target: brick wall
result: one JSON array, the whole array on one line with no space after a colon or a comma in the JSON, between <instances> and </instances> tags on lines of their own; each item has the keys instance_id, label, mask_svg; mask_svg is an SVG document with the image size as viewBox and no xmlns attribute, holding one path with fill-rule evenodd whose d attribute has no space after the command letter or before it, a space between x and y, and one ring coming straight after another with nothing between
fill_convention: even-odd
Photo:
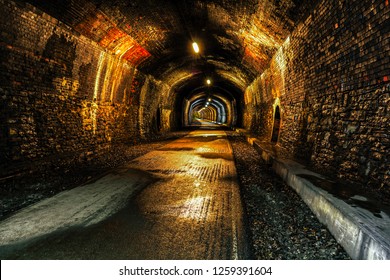
<instances>
[{"instance_id":1,"label":"brick wall","mask_svg":"<svg viewBox=\"0 0 390 280\"><path fill-rule=\"evenodd\" d=\"M271 139L273 116L276 104L280 104L281 114L281 128L278 145L288 151L290 156L310 164L328 174L390 193L389 138L390 46L389 38L390 12L389 1L362 1L358 0L338 1L327 0L319 2L308 18L297 27L272 59L269 69L259 76L247 90L246 95L254 95L251 99L246 99L244 125L267 140Z\"/></svg>"},{"instance_id":2,"label":"brick wall","mask_svg":"<svg viewBox=\"0 0 390 280\"><path fill-rule=\"evenodd\" d=\"M25 170L39 169L40 166L69 164L74 165L109 152L113 153L120 144L131 143L138 140L141 134L156 133L156 116L160 101L157 91L161 88L156 81L149 79L128 62L112 54L95 42L30 5L0 0L0 106L1 110L0 121L0 176L2 177ZM144 118L148 120L139 125L139 120ZM148 103L148 98L154 102Z\"/></svg>"}]
</instances>

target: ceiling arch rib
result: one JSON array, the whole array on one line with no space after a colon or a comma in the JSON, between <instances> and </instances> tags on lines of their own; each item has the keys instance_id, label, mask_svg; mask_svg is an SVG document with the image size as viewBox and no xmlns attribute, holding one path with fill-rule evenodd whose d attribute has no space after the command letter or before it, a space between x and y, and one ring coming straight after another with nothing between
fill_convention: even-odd
<instances>
[{"instance_id":1,"label":"ceiling arch rib","mask_svg":"<svg viewBox=\"0 0 390 280\"><path fill-rule=\"evenodd\" d=\"M51 1L27 0L27 2L35 6L67 25L76 32L95 42L100 48L113 57L138 69L141 74L149 75L170 89L161 106L173 110L172 119L179 119L176 125L183 125L183 117L188 113L188 107L184 100L194 88L202 87L206 76L213 76L213 88L217 90L229 100L226 112L226 123L242 122L242 95L245 90L268 66L272 57L301 19L310 11L317 1L305 0L259 0L237 1L213 0L167 0L162 2L155 0L146 1L142 0L55 0ZM196 40L200 49L198 54L193 54L192 43Z\"/></svg>"},{"instance_id":2,"label":"ceiling arch rib","mask_svg":"<svg viewBox=\"0 0 390 280\"><path fill-rule=\"evenodd\" d=\"M143 73L151 75L164 82L172 76L176 79L209 69L224 79L229 80L242 90L260 73L265 69L274 53L305 14L309 11L316 1L300 0L261 1L257 0L240 1L204 0L170 0L164 1L122 0L55 0L51 1L27 0L31 3L95 42L109 53L139 68ZM201 47L201 55L194 58L190 45L196 38Z\"/></svg>"},{"instance_id":3,"label":"ceiling arch rib","mask_svg":"<svg viewBox=\"0 0 390 280\"><path fill-rule=\"evenodd\" d=\"M189 121L185 123L191 124L196 117L204 117L204 113L201 112L209 112L208 117L211 114L209 110L205 110L208 108L212 108L215 112L215 118L211 119L214 121L221 124L225 124L229 122L232 118L228 118L229 115L233 114L232 105L232 101L227 98L222 94L217 93L209 94L205 92L201 92L193 95L186 101L188 104L188 109L184 112L186 120Z\"/></svg>"},{"instance_id":4,"label":"ceiling arch rib","mask_svg":"<svg viewBox=\"0 0 390 280\"><path fill-rule=\"evenodd\" d=\"M197 118L201 118L213 121L217 123L222 124L221 119L222 121L225 109L223 106L221 106L214 102L210 102L209 104L204 105L206 100L201 100L201 104L197 103L196 106L191 106L192 107L189 113L190 116L193 116L192 122ZM216 113L214 114L213 115L211 119L209 114L206 119L204 112L209 112L210 109ZM195 105L195 101L194 104Z\"/></svg>"}]
</instances>

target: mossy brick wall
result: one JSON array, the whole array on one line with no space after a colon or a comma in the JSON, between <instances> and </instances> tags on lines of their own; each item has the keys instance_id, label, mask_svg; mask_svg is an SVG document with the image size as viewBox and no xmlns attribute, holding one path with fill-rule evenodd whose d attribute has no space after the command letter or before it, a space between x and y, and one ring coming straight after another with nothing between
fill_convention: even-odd
<instances>
[{"instance_id":1,"label":"mossy brick wall","mask_svg":"<svg viewBox=\"0 0 390 280\"><path fill-rule=\"evenodd\" d=\"M107 52L99 45L76 32L71 28L30 5L0 0L0 106L1 110L0 121L0 176L5 176L25 170L37 169L41 166L66 164L74 165L115 150L118 145L138 141L140 135L139 118L139 109L145 102L140 100L142 90L146 77L130 64ZM154 94L152 104L147 109L157 113L158 103L158 94ZM144 130L155 131L145 126L157 126L149 122L142 125ZM153 87L155 81L149 81L147 90Z\"/></svg>"},{"instance_id":2,"label":"mossy brick wall","mask_svg":"<svg viewBox=\"0 0 390 280\"><path fill-rule=\"evenodd\" d=\"M245 126L266 139L271 139L273 117L275 106L280 104L282 122L278 145L288 151L290 156L310 164L315 168L330 175L361 184L390 193L389 137L390 47L390 8L389 1L362 1L358 0L338 1L326 0L319 3L307 18L293 32L273 58L268 70L258 77L247 90L246 95L256 96L246 100Z\"/></svg>"}]
</instances>

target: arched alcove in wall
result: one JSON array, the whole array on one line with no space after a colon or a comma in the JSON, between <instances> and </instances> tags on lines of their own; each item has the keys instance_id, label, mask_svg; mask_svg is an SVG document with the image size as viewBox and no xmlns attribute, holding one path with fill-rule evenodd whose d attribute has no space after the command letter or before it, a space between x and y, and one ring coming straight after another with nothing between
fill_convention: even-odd
<instances>
[{"instance_id":1,"label":"arched alcove in wall","mask_svg":"<svg viewBox=\"0 0 390 280\"><path fill-rule=\"evenodd\" d=\"M281 121L281 117L279 105L277 105L275 109L274 115L274 119L272 132L271 141L272 142L276 143L278 141L279 137L280 127Z\"/></svg>"}]
</instances>

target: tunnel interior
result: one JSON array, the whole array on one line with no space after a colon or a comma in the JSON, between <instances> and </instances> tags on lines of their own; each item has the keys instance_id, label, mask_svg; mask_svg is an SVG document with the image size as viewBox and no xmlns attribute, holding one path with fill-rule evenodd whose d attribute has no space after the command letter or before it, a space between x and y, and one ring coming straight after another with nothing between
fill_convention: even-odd
<instances>
[{"instance_id":1,"label":"tunnel interior","mask_svg":"<svg viewBox=\"0 0 390 280\"><path fill-rule=\"evenodd\" d=\"M260 1L190 0L186 1L96 0L65 1L17 0L0 0L0 47L1 51L0 80L0 168L1 181L14 180L27 174L40 174L53 169L65 169L101 159L108 154L120 153L123 146L150 139L194 125L199 118L230 128L241 128L278 149L283 156L303 163L330 176L363 186L389 197L389 93L390 87L389 0L327 0L276 0Z\"/></svg>"},{"instance_id":2,"label":"tunnel interior","mask_svg":"<svg viewBox=\"0 0 390 280\"><path fill-rule=\"evenodd\" d=\"M242 119L243 104L242 103L242 91L233 84L226 80L222 79L216 79L202 74L195 76L191 81L187 81L177 87L176 92L175 111L178 116L177 119L177 127L184 128L192 125L196 123L196 119L204 119L219 124L225 125L229 127L237 126L238 120Z\"/></svg>"}]
</instances>

